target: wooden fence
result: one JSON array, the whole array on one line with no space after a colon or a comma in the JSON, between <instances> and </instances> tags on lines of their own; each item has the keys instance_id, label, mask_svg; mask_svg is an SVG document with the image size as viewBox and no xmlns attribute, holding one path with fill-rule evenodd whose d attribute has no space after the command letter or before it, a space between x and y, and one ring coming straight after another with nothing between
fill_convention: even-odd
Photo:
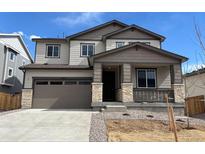
<instances>
[{"instance_id":1,"label":"wooden fence","mask_svg":"<svg viewBox=\"0 0 205 154\"><path fill-rule=\"evenodd\" d=\"M202 113L205 113L205 107L204 96L202 95L199 96L191 97L186 98L185 113L185 115L193 116L194 115ZM187 113L188 111L188 115Z\"/></svg>"},{"instance_id":2,"label":"wooden fence","mask_svg":"<svg viewBox=\"0 0 205 154\"><path fill-rule=\"evenodd\" d=\"M17 109L21 108L21 94L16 94L14 95L3 93L0 92L0 110L8 110Z\"/></svg>"}]
</instances>

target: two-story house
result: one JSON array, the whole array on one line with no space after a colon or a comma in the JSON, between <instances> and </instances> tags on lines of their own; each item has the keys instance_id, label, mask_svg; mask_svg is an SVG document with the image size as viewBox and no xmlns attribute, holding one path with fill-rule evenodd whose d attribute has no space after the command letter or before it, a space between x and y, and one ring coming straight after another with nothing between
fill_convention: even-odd
<instances>
[{"instance_id":1,"label":"two-story house","mask_svg":"<svg viewBox=\"0 0 205 154\"><path fill-rule=\"evenodd\" d=\"M0 92L10 93L11 94L20 93L22 88L23 82L23 72L18 68L21 66L29 64L33 62L32 58L20 34L6 34L0 33Z\"/></svg>"},{"instance_id":2,"label":"two-story house","mask_svg":"<svg viewBox=\"0 0 205 154\"><path fill-rule=\"evenodd\" d=\"M43 38L33 39L36 44L36 48L35 63L20 68L25 71L25 79L24 88L22 96L22 104L24 108L56 108L60 109L69 108L93 108L102 107L108 104L123 104L132 107L136 107L142 104L164 104L164 95L168 94L171 102L178 104L184 102L184 86L182 82L182 76L181 65L187 58L165 50L161 48L161 44L165 39L165 37L138 26L136 25L128 25L116 20L114 20L64 38Z\"/></svg>"}]
</instances>

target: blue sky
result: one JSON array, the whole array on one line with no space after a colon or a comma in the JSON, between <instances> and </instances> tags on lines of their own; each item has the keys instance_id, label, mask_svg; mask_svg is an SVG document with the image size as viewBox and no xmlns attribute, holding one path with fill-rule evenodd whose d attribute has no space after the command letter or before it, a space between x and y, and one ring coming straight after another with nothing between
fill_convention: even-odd
<instances>
[{"instance_id":1,"label":"blue sky","mask_svg":"<svg viewBox=\"0 0 205 154\"><path fill-rule=\"evenodd\" d=\"M167 50L183 55L189 58L189 64L195 64L200 63L200 54L202 54L201 49L197 41L194 28L194 19L200 27L201 33L205 35L205 13L0 13L0 33L13 33L17 32L23 34L23 37L27 45L30 50L32 55L34 55L35 45L30 39L34 37L61 37L73 34L99 24L115 19L120 20L128 24L136 24L143 27L160 34L165 36L166 40L163 42L162 47Z\"/></svg>"}]
</instances>

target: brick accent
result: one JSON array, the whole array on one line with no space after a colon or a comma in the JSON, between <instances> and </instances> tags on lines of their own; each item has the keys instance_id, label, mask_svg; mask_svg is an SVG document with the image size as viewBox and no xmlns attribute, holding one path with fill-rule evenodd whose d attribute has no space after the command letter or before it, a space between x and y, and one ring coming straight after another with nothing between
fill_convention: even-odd
<instances>
[{"instance_id":1,"label":"brick accent","mask_svg":"<svg viewBox=\"0 0 205 154\"><path fill-rule=\"evenodd\" d=\"M21 99L22 108L25 108L23 109L27 108L27 109L32 107L33 92L33 89L22 89L22 101Z\"/></svg>"}]
</instances>

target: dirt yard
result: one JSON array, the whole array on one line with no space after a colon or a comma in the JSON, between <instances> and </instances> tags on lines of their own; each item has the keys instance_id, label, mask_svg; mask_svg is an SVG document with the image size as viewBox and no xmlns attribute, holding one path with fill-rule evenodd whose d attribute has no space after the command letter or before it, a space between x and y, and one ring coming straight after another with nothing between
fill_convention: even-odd
<instances>
[{"instance_id":1,"label":"dirt yard","mask_svg":"<svg viewBox=\"0 0 205 154\"><path fill-rule=\"evenodd\" d=\"M114 142L119 141L129 142L134 141L156 142L165 141L174 141L174 135L173 133L169 131L168 125L166 121L154 120L130 120L126 119L128 120L107 120L106 123L107 129L108 141ZM177 122L177 132L179 141L183 142L196 141L205 141L205 127L203 126L190 126L190 128L187 128L187 124L185 123L181 123Z\"/></svg>"}]
</instances>

